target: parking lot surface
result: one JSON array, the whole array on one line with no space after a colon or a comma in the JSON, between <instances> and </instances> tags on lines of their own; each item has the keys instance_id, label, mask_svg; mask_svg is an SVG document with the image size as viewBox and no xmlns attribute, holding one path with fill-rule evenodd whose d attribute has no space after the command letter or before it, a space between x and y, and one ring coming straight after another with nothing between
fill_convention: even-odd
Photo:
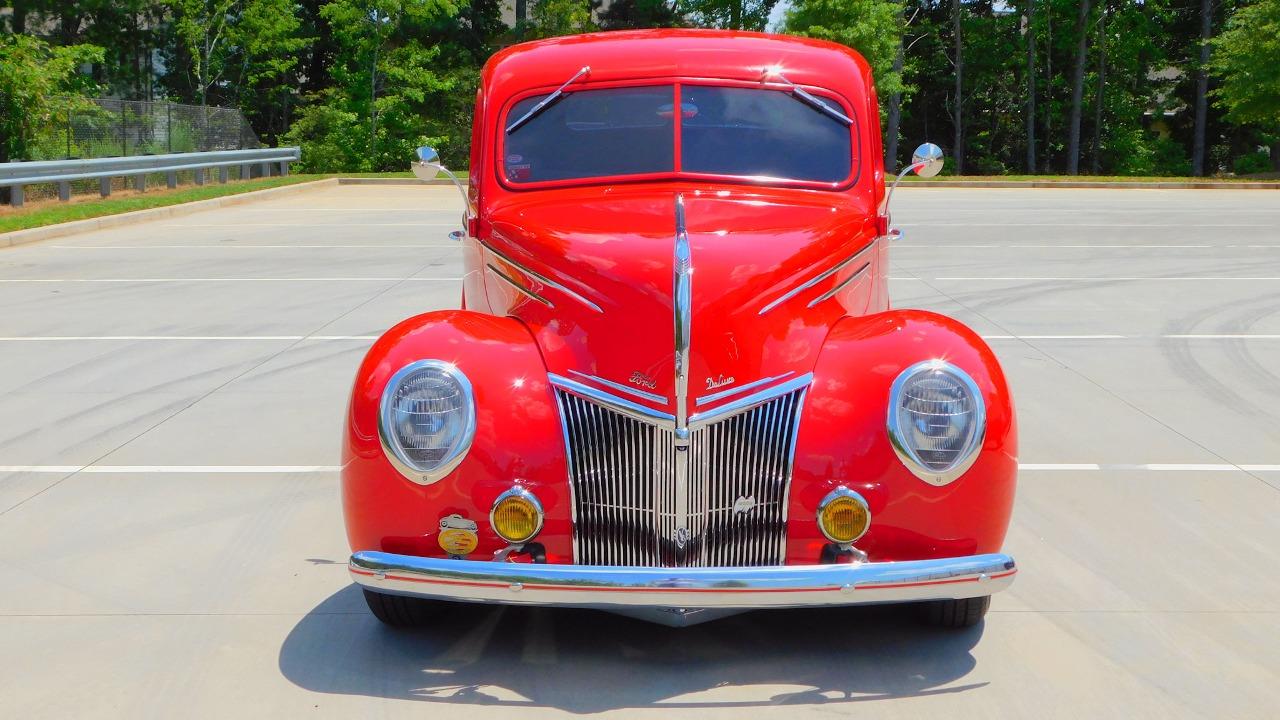
<instances>
[{"instance_id":1,"label":"parking lot surface","mask_svg":"<svg viewBox=\"0 0 1280 720\"><path fill-rule=\"evenodd\" d=\"M965 632L928 631L897 608L751 613L687 629L669 629L594 611L462 607L435 629L401 634L380 627L348 580L336 469L345 404L356 366L374 337L401 318L459 303L460 252L445 234L456 226L460 205L452 187L342 186L0 251L0 718L553 717L598 713L641 717L1272 718L1280 714L1280 263L1280 193L1261 191L1023 190L901 189L894 212L907 237L893 248L893 304L953 314L989 339L1009 375L1019 414L1022 470L1008 547L1022 570L981 626Z\"/></svg>"}]
</instances>

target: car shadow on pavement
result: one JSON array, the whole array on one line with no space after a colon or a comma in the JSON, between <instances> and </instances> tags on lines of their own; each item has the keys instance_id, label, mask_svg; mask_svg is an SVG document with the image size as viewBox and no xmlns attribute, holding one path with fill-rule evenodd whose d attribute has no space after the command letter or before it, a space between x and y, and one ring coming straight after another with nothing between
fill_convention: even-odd
<instances>
[{"instance_id":1,"label":"car shadow on pavement","mask_svg":"<svg viewBox=\"0 0 1280 720\"><path fill-rule=\"evenodd\" d=\"M283 676L302 688L317 692L418 700L457 705L555 708L577 714L626 708L726 708L786 704L826 704L963 692L986 684L951 684L970 672L976 663L970 651L982 635L982 626L960 631L931 629L918 625L910 608L893 606L752 612L686 628L670 628L591 610L459 605L442 614L436 627L402 632L383 627L368 613L359 589L351 585L326 599L291 630L280 651L279 666Z\"/></svg>"}]
</instances>

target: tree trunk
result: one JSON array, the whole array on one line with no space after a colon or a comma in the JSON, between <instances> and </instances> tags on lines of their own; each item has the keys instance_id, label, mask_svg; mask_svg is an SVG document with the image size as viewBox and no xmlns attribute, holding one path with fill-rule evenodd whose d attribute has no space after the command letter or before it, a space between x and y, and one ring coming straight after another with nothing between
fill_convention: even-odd
<instances>
[{"instance_id":1,"label":"tree trunk","mask_svg":"<svg viewBox=\"0 0 1280 720\"><path fill-rule=\"evenodd\" d=\"M1107 55L1107 49L1105 24L1107 11L1106 1L1104 0L1099 5L1100 13L1097 46L1099 61L1098 79L1095 99L1094 118L1094 129L1092 147L1091 172L1095 175L1100 174L1100 140L1102 127Z\"/></svg>"},{"instance_id":2,"label":"tree trunk","mask_svg":"<svg viewBox=\"0 0 1280 720\"><path fill-rule=\"evenodd\" d=\"M1269 150L1271 165L1273 171L1280 172L1280 139L1270 144Z\"/></svg>"},{"instance_id":3,"label":"tree trunk","mask_svg":"<svg viewBox=\"0 0 1280 720\"><path fill-rule=\"evenodd\" d=\"M890 95L887 121L886 156L885 161L887 173L896 173L898 168L898 149L901 114L901 105L902 95L899 91ZM893 71L900 76L902 72L904 61L904 47L901 34L893 66Z\"/></svg>"},{"instance_id":4,"label":"tree trunk","mask_svg":"<svg viewBox=\"0 0 1280 720\"><path fill-rule=\"evenodd\" d=\"M1201 34L1200 62L1197 74L1195 105L1195 121L1192 166L1193 176L1205 176L1205 159L1207 108L1207 87L1208 83L1207 66L1210 55L1210 47L1208 43L1211 36L1212 18L1212 6L1210 0L1201 0Z\"/></svg>"},{"instance_id":5,"label":"tree trunk","mask_svg":"<svg viewBox=\"0 0 1280 720\"><path fill-rule=\"evenodd\" d=\"M1087 24L1090 7L1090 0L1080 0L1076 28L1077 45L1073 79L1067 165L1067 175L1077 175L1079 170L1080 138L1082 111L1084 72L1087 56Z\"/></svg>"},{"instance_id":6,"label":"tree trunk","mask_svg":"<svg viewBox=\"0 0 1280 720\"><path fill-rule=\"evenodd\" d=\"M1026 127L1027 146L1026 151L1026 169L1029 174L1036 174L1036 48L1034 26L1034 12L1035 0L1028 0L1026 18L1027 66L1026 72L1027 78L1027 92Z\"/></svg>"},{"instance_id":7,"label":"tree trunk","mask_svg":"<svg viewBox=\"0 0 1280 720\"><path fill-rule=\"evenodd\" d=\"M26 34L26 20L28 9L28 4L27 0L15 0L12 5L12 13L11 28L14 35ZM7 187L5 191L7 194Z\"/></svg>"},{"instance_id":8,"label":"tree trunk","mask_svg":"<svg viewBox=\"0 0 1280 720\"><path fill-rule=\"evenodd\" d=\"M963 65L961 19L961 0L952 0L952 20L955 49L955 87L954 110L954 140L953 151L955 162L956 174L964 174L963 121L963 104L962 87Z\"/></svg>"},{"instance_id":9,"label":"tree trunk","mask_svg":"<svg viewBox=\"0 0 1280 720\"><path fill-rule=\"evenodd\" d=\"M527 0L515 0L515 7L516 35L517 39L522 39L524 34L524 30L527 20Z\"/></svg>"},{"instance_id":10,"label":"tree trunk","mask_svg":"<svg viewBox=\"0 0 1280 720\"><path fill-rule=\"evenodd\" d=\"M745 0L730 0L730 28L734 30L741 30L742 26L743 6Z\"/></svg>"}]
</instances>

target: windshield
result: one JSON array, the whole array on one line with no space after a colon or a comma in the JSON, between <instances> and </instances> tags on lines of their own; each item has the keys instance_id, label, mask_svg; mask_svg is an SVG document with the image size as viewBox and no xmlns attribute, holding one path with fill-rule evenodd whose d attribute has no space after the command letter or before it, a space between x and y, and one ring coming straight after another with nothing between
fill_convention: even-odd
<instances>
[{"instance_id":1,"label":"windshield","mask_svg":"<svg viewBox=\"0 0 1280 720\"><path fill-rule=\"evenodd\" d=\"M678 90L670 85L570 91L512 131L505 133L503 173L508 182L519 184L603 177L671 174L761 177L834 184L847 180L856 170L852 128L785 90L683 84ZM548 96L538 95L517 102L508 110L507 119L521 118ZM677 124L680 138L678 158L675 147Z\"/></svg>"}]
</instances>

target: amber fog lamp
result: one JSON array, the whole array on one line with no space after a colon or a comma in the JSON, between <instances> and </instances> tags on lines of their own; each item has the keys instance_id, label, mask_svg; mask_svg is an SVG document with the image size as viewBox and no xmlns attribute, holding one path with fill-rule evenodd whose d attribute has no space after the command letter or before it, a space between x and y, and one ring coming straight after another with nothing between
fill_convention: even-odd
<instances>
[{"instance_id":1,"label":"amber fog lamp","mask_svg":"<svg viewBox=\"0 0 1280 720\"><path fill-rule=\"evenodd\" d=\"M850 544L860 538L869 528L871 516L867 502L860 494L841 486L827 495L819 505L817 514L818 524L823 534L832 542L842 545Z\"/></svg>"},{"instance_id":2,"label":"amber fog lamp","mask_svg":"<svg viewBox=\"0 0 1280 720\"><path fill-rule=\"evenodd\" d=\"M490 523L495 532L504 540L514 545L518 545L530 540L541 530L544 516L541 504L533 494L523 488L515 487L499 495L490 511Z\"/></svg>"}]
</instances>

